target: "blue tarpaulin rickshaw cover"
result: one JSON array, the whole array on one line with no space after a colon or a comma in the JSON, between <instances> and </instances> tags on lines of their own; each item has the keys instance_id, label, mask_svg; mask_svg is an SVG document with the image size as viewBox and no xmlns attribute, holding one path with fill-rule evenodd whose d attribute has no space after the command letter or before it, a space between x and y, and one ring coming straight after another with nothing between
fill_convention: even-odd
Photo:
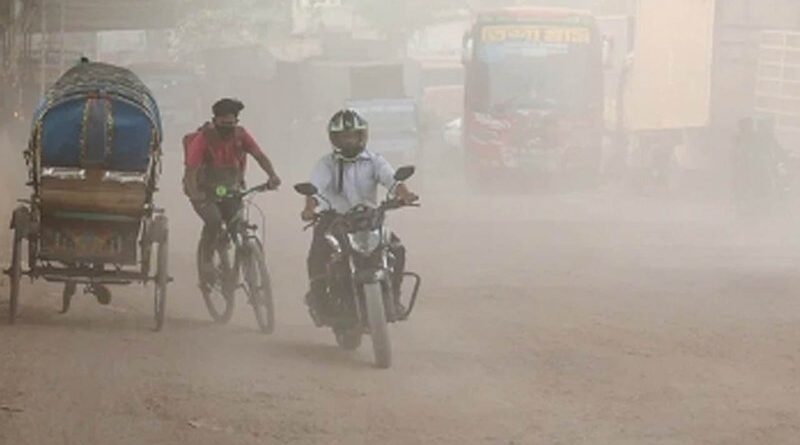
<instances>
[{"instance_id":1,"label":"blue tarpaulin rickshaw cover","mask_svg":"<svg viewBox=\"0 0 800 445\"><path fill-rule=\"evenodd\" d=\"M146 172L160 147L162 132L159 110L150 90L129 70L111 65L100 63L83 62L69 70L48 90L34 115L33 137L31 147L40 154L42 167L94 167L108 170Z\"/></svg>"}]
</instances>

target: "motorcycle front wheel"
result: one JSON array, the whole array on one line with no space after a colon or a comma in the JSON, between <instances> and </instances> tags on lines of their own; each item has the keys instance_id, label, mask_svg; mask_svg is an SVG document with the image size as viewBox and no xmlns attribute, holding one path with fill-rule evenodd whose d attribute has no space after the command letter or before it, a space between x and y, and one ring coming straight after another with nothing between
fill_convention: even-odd
<instances>
[{"instance_id":1,"label":"motorcycle front wheel","mask_svg":"<svg viewBox=\"0 0 800 445\"><path fill-rule=\"evenodd\" d=\"M391 360L392 354L382 289L380 283L368 283L363 286L367 316L374 354L376 367L383 369L388 369L391 365Z\"/></svg>"}]
</instances>

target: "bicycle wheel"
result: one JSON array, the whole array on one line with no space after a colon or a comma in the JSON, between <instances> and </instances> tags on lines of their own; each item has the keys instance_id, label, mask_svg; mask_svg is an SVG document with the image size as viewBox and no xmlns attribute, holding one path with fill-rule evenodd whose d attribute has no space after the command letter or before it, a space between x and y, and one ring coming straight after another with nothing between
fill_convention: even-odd
<instances>
[{"instance_id":1,"label":"bicycle wheel","mask_svg":"<svg viewBox=\"0 0 800 445\"><path fill-rule=\"evenodd\" d=\"M247 241L247 256L245 259L245 282L250 304L253 308L259 328L263 334L270 334L274 332L275 322L274 303L270 276L267 269L262 245L259 240L252 238Z\"/></svg>"},{"instance_id":2,"label":"bicycle wheel","mask_svg":"<svg viewBox=\"0 0 800 445\"><path fill-rule=\"evenodd\" d=\"M204 302L210 315L215 322L223 324L229 322L233 315L235 303L234 293L230 286L226 286L226 282L230 281L230 276L232 272L232 263L229 257L229 249L218 249L212 257L212 264L208 271L204 271L203 258L205 257L203 243L201 238L197 253L197 264L200 287Z\"/></svg>"}]
</instances>

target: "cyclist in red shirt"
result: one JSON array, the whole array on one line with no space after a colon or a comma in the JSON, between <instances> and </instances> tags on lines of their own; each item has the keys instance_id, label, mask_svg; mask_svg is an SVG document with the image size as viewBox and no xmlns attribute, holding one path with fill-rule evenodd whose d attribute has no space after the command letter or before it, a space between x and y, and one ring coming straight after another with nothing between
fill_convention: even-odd
<instances>
[{"instance_id":1,"label":"cyclist in red shirt","mask_svg":"<svg viewBox=\"0 0 800 445\"><path fill-rule=\"evenodd\" d=\"M223 211L233 211L237 209L221 209L215 197L215 190L222 185L230 189L243 189L248 154L252 156L268 176L268 188L273 190L278 188L281 182L271 162L250 134L242 127L238 125L240 112L245 108L239 100L225 98L220 100L212 106L213 120L203 125L197 132L187 135L184 139L185 160L184 191L190 200L194 209L205 223L202 234L206 265L210 268L214 250L223 219Z\"/></svg>"}]
</instances>

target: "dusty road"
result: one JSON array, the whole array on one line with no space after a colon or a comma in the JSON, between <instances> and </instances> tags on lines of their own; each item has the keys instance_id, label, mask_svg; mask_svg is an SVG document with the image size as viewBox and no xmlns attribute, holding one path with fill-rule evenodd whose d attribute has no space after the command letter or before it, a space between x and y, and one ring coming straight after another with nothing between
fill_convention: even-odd
<instances>
[{"instance_id":1,"label":"dusty road","mask_svg":"<svg viewBox=\"0 0 800 445\"><path fill-rule=\"evenodd\" d=\"M132 288L117 291L111 308L101 308L88 297L77 300L70 315L58 316L59 288L26 284L21 318L17 327L0 326L0 444L368 444L796 444L800 433L800 309L797 241L780 235L747 239L719 211L697 212L675 204L622 204L618 198L595 196L489 198L428 194L424 208L397 215L393 221L411 251L410 267L425 275L424 295L413 320L392 330L396 362L390 371L373 370L368 346L355 354L338 351L328 331L313 328L301 303L306 237L296 220L297 200L289 190L259 199L268 212L269 255L277 292L278 330L271 338L258 335L252 315L242 304L231 326L211 325L194 286L192 254L198 228L185 204L171 206L175 276L167 326L162 334L151 333L151 293ZM6 312L5 286L0 310Z\"/></svg>"}]
</instances>

